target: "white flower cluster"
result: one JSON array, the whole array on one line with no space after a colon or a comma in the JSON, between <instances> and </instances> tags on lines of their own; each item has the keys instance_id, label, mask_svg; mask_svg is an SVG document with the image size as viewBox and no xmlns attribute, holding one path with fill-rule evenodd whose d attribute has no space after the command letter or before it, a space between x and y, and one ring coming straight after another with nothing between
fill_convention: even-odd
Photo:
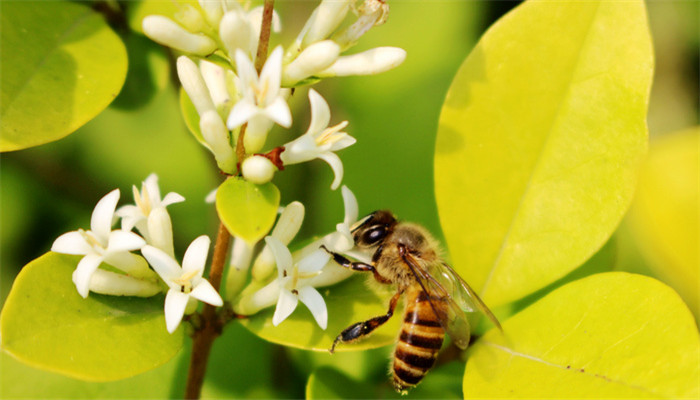
<instances>
[{"instance_id":1,"label":"white flower cluster","mask_svg":"<svg viewBox=\"0 0 700 400\"><path fill-rule=\"evenodd\" d=\"M156 175L152 174L143 182L141 191L133 186L134 204L115 209L121 195L119 189L112 190L98 202L92 214L90 230L79 230L66 233L56 239L51 250L60 253L84 256L73 273L73 280L80 295L85 299L90 292L111 295L149 297L162 292L165 285L169 288L165 300L165 315L167 330L172 333L177 327L186 311L194 312L197 299L216 306L224 305L221 297L206 279L202 278L210 242L209 238L203 235L194 240L185 253L181 267L174 257L172 224L166 206L184 201L183 197L175 193L169 193L161 199ZM121 217L121 229L112 230L116 217ZM139 249L145 258L132 252ZM132 232L134 226L142 236ZM149 262L155 272L148 267Z\"/></svg>"},{"instance_id":2,"label":"white flower cluster","mask_svg":"<svg viewBox=\"0 0 700 400\"><path fill-rule=\"evenodd\" d=\"M369 263L367 255L355 251L351 227L358 219L358 207L356 198L348 188L343 185L342 192L345 208L344 221L336 225L336 230L292 253L287 246L298 232L304 216L304 206L298 202L292 202L281 211L278 221L270 235L265 238L265 245L252 264L253 283L244 291L234 306L234 311L239 314L249 315L276 304L272 322L276 327L293 312L300 301L308 307L321 329L327 328L327 308L323 298L316 288L331 285L348 278L352 273L349 269L341 267L331 260L329 253L321 248L322 245L332 251L344 254ZM242 260L234 260L230 274L235 270L246 271L252 262L249 256ZM237 238L234 247L234 256L236 246L245 246L245 242ZM273 273L276 264L278 274Z\"/></svg>"},{"instance_id":3,"label":"white flower cluster","mask_svg":"<svg viewBox=\"0 0 700 400\"><path fill-rule=\"evenodd\" d=\"M287 129L292 126L292 118L287 101L291 88L332 76L376 74L398 66L405 58L405 51L399 48L381 47L351 55L344 55L370 28L385 21L389 6L382 0L365 0L358 7L355 0L322 0L292 44L285 51L280 45L271 52L259 74L254 67L262 21L262 6L247 11L237 0L199 0L198 7L186 3L175 17L176 22L164 16L152 15L143 19L143 31L153 40L187 54L177 58L177 70L181 83L197 111L203 144L213 152L220 170L229 174L241 173L247 180L259 184L270 181L278 168L319 158L329 163L336 175L331 188L338 189L343 175L342 163L335 152L353 144L356 140L342 131L347 125L347 120L329 128L330 110L322 96L313 90L309 92L313 120L305 134L265 155L259 154L264 148L269 131L275 123ZM272 25L274 32L280 29L279 19L275 13ZM356 17L343 26L351 9ZM241 133L244 152L237 148Z\"/></svg>"}]
</instances>

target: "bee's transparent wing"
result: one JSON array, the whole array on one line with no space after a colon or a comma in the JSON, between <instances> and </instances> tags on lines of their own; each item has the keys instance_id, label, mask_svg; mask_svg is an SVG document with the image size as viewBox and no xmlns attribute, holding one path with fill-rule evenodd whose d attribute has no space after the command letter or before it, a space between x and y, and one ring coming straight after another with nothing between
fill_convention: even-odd
<instances>
[{"instance_id":1,"label":"bee's transparent wing","mask_svg":"<svg viewBox=\"0 0 700 400\"><path fill-rule=\"evenodd\" d=\"M425 292L429 295L429 300L432 308L440 323L445 330L451 337L453 341L459 348L464 349L468 346L470 337L470 327L464 310L455 301L446 287L437 280L408 253L402 255L403 260L413 273L417 281ZM445 302L448 306L448 310L447 315L438 312L438 309L430 299L441 300Z\"/></svg>"}]
</instances>

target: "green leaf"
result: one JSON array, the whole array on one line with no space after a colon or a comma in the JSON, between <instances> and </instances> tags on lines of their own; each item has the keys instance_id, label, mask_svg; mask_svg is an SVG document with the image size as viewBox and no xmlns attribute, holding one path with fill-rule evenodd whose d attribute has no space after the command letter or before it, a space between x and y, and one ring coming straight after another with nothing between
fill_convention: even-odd
<instances>
[{"instance_id":1,"label":"green leaf","mask_svg":"<svg viewBox=\"0 0 700 400\"><path fill-rule=\"evenodd\" d=\"M362 398L387 399L462 399L461 391L460 378L464 370L464 364L460 362L453 362L435 368L428 373L418 386L410 390L407 395L402 395L396 392L391 385L389 377L383 376L381 383L367 382L359 382L336 370L327 367L321 368L311 374L307 383L306 394L306 399L339 399Z\"/></svg>"},{"instance_id":2,"label":"green leaf","mask_svg":"<svg viewBox=\"0 0 700 400\"><path fill-rule=\"evenodd\" d=\"M0 81L0 151L12 151L34 146L57 140L71 133L102 111L117 95L125 79L127 67L127 58L124 46L119 38L104 21L103 17L84 5L65 1L40 2L24 1L3 2L3 10L0 20L1 32L0 55L2 74Z\"/></svg>"},{"instance_id":3,"label":"green leaf","mask_svg":"<svg viewBox=\"0 0 700 400\"><path fill-rule=\"evenodd\" d=\"M47 253L24 267L16 279L0 317L0 328L2 335L2 349L21 361L34 367L56 372L75 378L92 381L108 381L126 378L155 368L165 363L177 354L184 340L183 328L170 335L165 328L162 296L146 299L130 297L105 296L92 293L84 300L77 292L71 278L80 257L51 253Z\"/></svg>"},{"instance_id":4,"label":"green leaf","mask_svg":"<svg viewBox=\"0 0 700 400\"><path fill-rule=\"evenodd\" d=\"M460 68L447 96L440 118L435 157L435 186L440 219L454 265L491 308L514 301L545 286L569 273L593 255L610 237L627 209L634 191L637 166L646 149L647 128L645 120L653 68L653 58L645 8L643 1L613 2L590 1L582 2L527 1L490 27Z\"/></svg>"},{"instance_id":5,"label":"green leaf","mask_svg":"<svg viewBox=\"0 0 700 400\"><path fill-rule=\"evenodd\" d=\"M270 230L275 222L280 200L280 193L274 184L268 183L261 185L257 185L236 177L231 177L219 186L216 197L216 206L220 219L232 235L238 236L252 244L254 244L263 238Z\"/></svg>"},{"instance_id":6,"label":"green leaf","mask_svg":"<svg viewBox=\"0 0 700 400\"><path fill-rule=\"evenodd\" d=\"M561 287L504 323L503 334L494 329L481 338L471 349L464 377L464 396L471 398L648 398L699 398L700 390L700 339L692 315L679 297L671 288L649 277L620 272L612 272L591 276Z\"/></svg>"},{"instance_id":7,"label":"green leaf","mask_svg":"<svg viewBox=\"0 0 700 400\"><path fill-rule=\"evenodd\" d=\"M678 291L692 310L696 317L700 317L700 297L698 285L700 278L700 262L698 253L700 211L700 127L661 136L652 141L649 155L642 168L636 196L625 223L635 242L635 246L655 275Z\"/></svg>"},{"instance_id":8,"label":"green leaf","mask_svg":"<svg viewBox=\"0 0 700 400\"><path fill-rule=\"evenodd\" d=\"M356 276L329 288L318 288L325 301L328 312L328 325L325 331L318 327L312 315L301 302L295 311L277 327L272 325L273 307L240 322L248 329L265 340L282 345L303 349L327 352L336 336L351 324L386 314L392 293L375 286L371 288L364 284L366 276ZM401 321L401 310L397 309L393 318L372 333L367 339L351 344L341 344L336 347L337 352L366 350L394 343Z\"/></svg>"}]
</instances>

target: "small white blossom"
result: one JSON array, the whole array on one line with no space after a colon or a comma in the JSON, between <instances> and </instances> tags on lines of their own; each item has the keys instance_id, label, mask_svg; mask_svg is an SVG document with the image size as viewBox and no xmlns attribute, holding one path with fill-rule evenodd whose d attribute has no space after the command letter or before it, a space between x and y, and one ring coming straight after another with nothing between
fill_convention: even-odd
<instances>
[{"instance_id":1,"label":"small white blossom","mask_svg":"<svg viewBox=\"0 0 700 400\"><path fill-rule=\"evenodd\" d=\"M261 185L270 181L273 177L277 169L269 159L260 155L252 155L244 160L241 166L241 173L246 180L255 184Z\"/></svg>"},{"instance_id":2,"label":"small white blossom","mask_svg":"<svg viewBox=\"0 0 700 400\"><path fill-rule=\"evenodd\" d=\"M341 160L334 152L347 147L355 143L356 139L341 131L347 124L347 120L331 127L327 127L330 120L330 110L326 101L315 90L311 89L309 95L311 106L311 123L305 134L291 142L284 145L285 150L281 153L280 158L285 165L299 163L319 158L327 162L334 171L335 177L331 187L334 191L339 187L343 174L343 166Z\"/></svg>"},{"instance_id":3,"label":"small white blossom","mask_svg":"<svg viewBox=\"0 0 700 400\"><path fill-rule=\"evenodd\" d=\"M290 109L285 99L284 93L281 89L282 47L277 47L270 55L258 76L253 63L243 51L237 49L235 57L239 80L239 91L243 97L233 107L227 121L228 128L232 130L247 122L248 124L244 139L245 150L250 153L258 152L263 146L272 122L287 128L291 126L292 120Z\"/></svg>"},{"instance_id":4,"label":"small white blossom","mask_svg":"<svg viewBox=\"0 0 700 400\"><path fill-rule=\"evenodd\" d=\"M322 0L319 6L312 13L297 40L301 45L302 49L312 44L325 39L329 37L332 32L341 24L351 6L352 0Z\"/></svg>"},{"instance_id":5,"label":"small white blossom","mask_svg":"<svg viewBox=\"0 0 700 400\"><path fill-rule=\"evenodd\" d=\"M141 251L151 265L169 287L165 301L165 313L166 325L168 332L173 333L180 323L191 298L216 306L224 305L221 297L209 282L202 277L210 243L210 239L205 235L195 239L186 250L181 267L174 258L154 247L147 245L143 247Z\"/></svg>"},{"instance_id":6,"label":"small white blossom","mask_svg":"<svg viewBox=\"0 0 700 400\"><path fill-rule=\"evenodd\" d=\"M370 29L374 26L382 25L388 17L389 7L385 0L365 0L363 4L356 10L358 17L357 21L346 28L335 34L332 38L336 43L338 43L343 51L355 45L359 38L365 34Z\"/></svg>"},{"instance_id":7,"label":"small white blossom","mask_svg":"<svg viewBox=\"0 0 700 400\"><path fill-rule=\"evenodd\" d=\"M135 185L132 187L135 205L126 205L117 210L116 214L122 218L122 230L129 231L135 227L149 244L159 248L172 256L174 255L173 244L172 222L166 208L167 206L184 201L184 197L171 191L161 199L160 190L158 184L158 178L156 174L151 174L143 181L140 192Z\"/></svg>"},{"instance_id":8,"label":"small white blossom","mask_svg":"<svg viewBox=\"0 0 700 400\"><path fill-rule=\"evenodd\" d=\"M347 56L343 56L338 58L333 65L321 72L317 73L319 77L371 75L384 72L399 66L405 59L406 55L406 51L400 48L392 47L379 47L359 53Z\"/></svg>"},{"instance_id":9,"label":"small white blossom","mask_svg":"<svg viewBox=\"0 0 700 400\"><path fill-rule=\"evenodd\" d=\"M116 206L120 196L120 190L116 189L103 197L97 204L92 214L91 223L91 230L86 231L81 229L63 234L54 241L51 250L60 253L78 255L84 255L73 274L72 278L80 295L85 298L89 294L91 278L102 262L109 264L136 278L152 279L156 277L142 258L129 252L138 249L145 245L145 240L134 233L122 230L111 230Z\"/></svg>"},{"instance_id":10,"label":"small white blossom","mask_svg":"<svg viewBox=\"0 0 700 400\"><path fill-rule=\"evenodd\" d=\"M147 36L158 43L172 48L181 51L201 56L205 56L212 53L216 50L217 46L214 40L201 34L189 32L178 24L166 17L158 15L149 15L143 19L142 25L143 31Z\"/></svg>"},{"instance_id":11,"label":"small white blossom","mask_svg":"<svg viewBox=\"0 0 700 400\"><path fill-rule=\"evenodd\" d=\"M328 317L326 305L320 293L313 287L305 284L307 280L317 275L330 259L330 255L324 251L320 250L313 253L294 264L291 254L286 246L276 238L267 236L265 240L270 247L277 263L278 273L279 296L272 322L274 326L278 325L293 312L300 301L308 307L320 327L326 330Z\"/></svg>"}]
</instances>

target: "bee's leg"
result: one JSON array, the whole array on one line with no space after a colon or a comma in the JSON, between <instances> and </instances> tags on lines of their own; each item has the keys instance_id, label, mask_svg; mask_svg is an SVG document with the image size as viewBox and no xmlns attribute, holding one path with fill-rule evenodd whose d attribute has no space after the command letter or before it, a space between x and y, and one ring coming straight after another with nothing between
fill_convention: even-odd
<instances>
[{"instance_id":1,"label":"bee's leg","mask_svg":"<svg viewBox=\"0 0 700 400\"><path fill-rule=\"evenodd\" d=\"M331 255L336 263L343 267L358 271L368 272L372 272L376 280L382 283L391 283L391 281L381 276L372 265L360 262L354 262L342 255L331 251L326 248L325 245L321 245L322 250L323 249Z\"/></svg>"},{"instance_id":2,"label":"bee's leg","mask_svg":"<svg viewBox=\"0 0 700 400\"><path fill-rule=\"evenodd\" d=\"M333 353L336 346L339 342L350 342L358 340L368 335L377 328L389 320L392 316L398 300L403 292L403 290L399 290L392 298L390 302L389 309L385 315L378 316L365 321L356 323L343 330L335 339L329 353Z\"/></svg>"}]
</instances>

